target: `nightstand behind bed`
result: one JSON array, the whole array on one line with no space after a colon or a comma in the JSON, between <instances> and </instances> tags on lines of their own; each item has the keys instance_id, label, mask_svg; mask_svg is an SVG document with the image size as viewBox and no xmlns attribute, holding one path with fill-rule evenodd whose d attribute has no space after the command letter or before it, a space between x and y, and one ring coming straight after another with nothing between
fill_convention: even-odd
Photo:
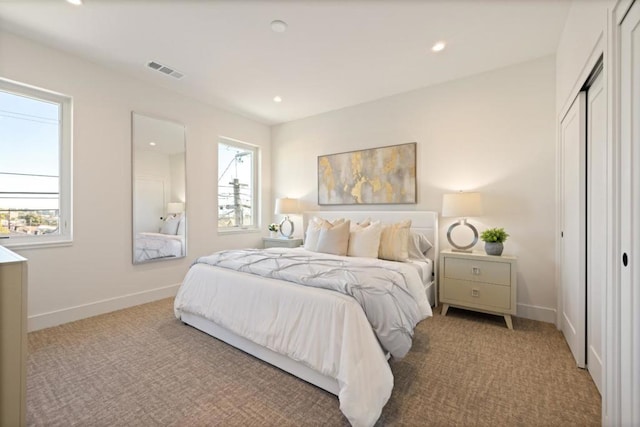
<instances>
[{"instance_id":1,"label":"nightstand behind bed","mask_svg":"<svg viewBox=\"0 0 640 427\"><path fill-rule=\"evenodd\" d=\"M516 315L517 273L517 258L510 256L492 256L477 252L473 253L454 252L450 250L440 252L440 301L443 305L442 310L442 315L446 315L449 306L504 316L508 328L513 330L511 315Z\"/></svg>"}]
</instances>

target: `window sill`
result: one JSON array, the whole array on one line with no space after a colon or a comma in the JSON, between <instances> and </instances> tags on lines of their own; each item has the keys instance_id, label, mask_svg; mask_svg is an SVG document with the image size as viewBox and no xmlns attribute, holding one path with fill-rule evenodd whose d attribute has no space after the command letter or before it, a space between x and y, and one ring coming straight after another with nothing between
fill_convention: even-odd
<instances>
[{"instance_id":1,"label":"window sill","mask_svg":"<svg viewBox=\"0 0 640 427\"><path fill-rule=\"evenodd\" d=\"M30 240L11 238L4 238L0 239L0 245L12 250L29 249L39 249L72 246L73 240L69 238L60 237L55 239L37 240Z\"/></svg>"},{"instance_id":2,"label":"window sill","mask_svg":"<svg viewBox=\"0 0 640 427\"><path fill-rule=\"evenodd\" d=\"M255 228L232 228L228 229L219 229L218 231L218 235L227 235L244 234L248 234L259 233L261 229Z\"/></svg>"}]
</instances>

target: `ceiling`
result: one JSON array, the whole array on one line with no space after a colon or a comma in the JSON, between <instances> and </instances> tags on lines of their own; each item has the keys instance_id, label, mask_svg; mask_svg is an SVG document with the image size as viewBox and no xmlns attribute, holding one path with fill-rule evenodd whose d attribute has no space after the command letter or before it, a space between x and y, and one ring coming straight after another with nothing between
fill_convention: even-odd
<instances>
[{"instance_id":1,"label":"ceiling","mask_svg":"<svg viewBox=\"0 0 640 427\"><path fill-rule=\"evenodd\" d=\"M569 0L314 0L210 1L202 0L84 0L83 6L74 6L63 0L0 0L0 28L85 58L108 67L267 124L286 122L475 74L555 53L570 5ZM154 60L184 74L179 80L152 70L145 64ZM272 20L284 20L289 26L283 33L271 31ZM431 52L432 45L439 40L447 41L446 49L438 53ZM279 104L273 101L275 95L283 99Z\"/></svg>"}]
</instances>

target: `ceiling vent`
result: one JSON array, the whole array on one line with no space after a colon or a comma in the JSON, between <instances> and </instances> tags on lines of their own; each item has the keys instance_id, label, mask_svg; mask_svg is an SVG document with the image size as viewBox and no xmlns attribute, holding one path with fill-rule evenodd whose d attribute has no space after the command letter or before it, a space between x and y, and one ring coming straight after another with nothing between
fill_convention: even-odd
<instances>
[{"instance_id":1,"label":"ceiling vent","mask_svg":"<svg viewBox=\"0 0 640 427\"><path fill-rule=\"evenodd\" d=\"M147 62L148 67L163 74L179 79L183 78L184 74L172 68L154 61Z\"/></svg>"}]
</instances>

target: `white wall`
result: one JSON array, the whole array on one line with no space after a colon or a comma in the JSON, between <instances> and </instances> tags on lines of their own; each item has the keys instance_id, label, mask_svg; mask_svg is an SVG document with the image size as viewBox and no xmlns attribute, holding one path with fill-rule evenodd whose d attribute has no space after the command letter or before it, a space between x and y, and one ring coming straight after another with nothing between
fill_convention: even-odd
<instances>
[{"instance_id":1,"label":"white wall","mask_svg":"<svg viewBox=\"0 0 640 427\"><path fill-rule=\"evenodd\" d=\"M186 177L185 160L185 156L181 154L175 154L170 157L171 177L171 193L169 198L169 202L183 202L186 198L186 180L182 178Z\"/></svg>"},{"instance_id":2,"label":"white wall","mask_svg":"<svg viewBox=\"0 0 640 427\"><path fill-rule=\"evenodd\" d=\"M490 227L504 227L511 235L505 246L505 253L519 256L518 293L518 315L554 323L556 307L554 229L555 195L555 64L553 56L459 80L276 126L272 130L272 179L279 196L301 197L309 210L317 209L317 156L321 155L416 141L418 145L418 205L383 206L379 209L416 209L440 211L442 193L461 190L478 190L483 194L485 216L473 220L480 230ZM440 243L447 248L446 230L454 219L445 217L441 220Z\"/></svg>"},{"instance_id":3,"label":"white wall","mask_svg":"<svg viewBox=\"0 0 640 427\"><path fill-rule=\"evenodd\" d=\"M74 241L72 246L16 251L29 259L29 286L28 311L31 330L100 313L172 294L194 258L218 249L260 245L260 233L217 236L216 220L217 168L217 136L223 135L252 143L261 147L263 200L271 201L270 170L270 131L268 127L131 78L71 55L45 47L7 33L0 33L0 76L65 94L73 97L74 116L73 135L73 219ZM186 126L186 141L188 233L188 256L183 259L132 266L131 181L131 110L180 122ZM269 223L272 218L268 209L263 211L262 223Z\"/></svg>"},{"instance_id":4,"label":"white wall","mask_svg":"<svg viewBox=\"0 0 640 427\"><path fill-rule=\"evenodd\" d=\"M598 44L602 39L604 47L605 32L607 21L607 10L615 4L615 0L598 0L596 1L573 1L561 36L556 55L556 107L559 114L563 113L562 109L568 108L570 103L575 97L584 83L584 74L588 75L594 64L589 62L589 58L593 56L597 59L602 50L598 51Z\"/></svg>"}]
</instances>

